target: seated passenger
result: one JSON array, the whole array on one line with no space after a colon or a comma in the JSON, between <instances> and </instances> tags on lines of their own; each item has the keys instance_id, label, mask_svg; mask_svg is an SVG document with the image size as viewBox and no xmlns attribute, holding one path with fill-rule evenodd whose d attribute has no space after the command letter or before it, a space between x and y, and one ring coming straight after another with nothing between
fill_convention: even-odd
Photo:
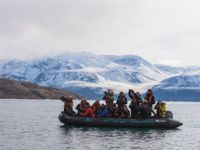
<instances>
[{"instance_id":1,"label":"seated passenger","mask_svg":"<svg viewBox=\"0 0 200 150\"><path fill-rule=\"evenodd\" d=\"M156 115L159 116L160 109L160 105L161 101L158 101L155 106L154 108L156 111Z\"/></svg>"},{"instance_id":2,"label":"seated passenger","mask_svg":"<svg viewBox=\"0 0 200 150\"><path fill-rule=\"evenodd\" d=\"M166 115L166 103L164 102L158 101L154 109L158 110L157 111L157 116L160 117L165 117Z\"/></svg>"},{"instance_id":3,"label":"seated passenger","mask_svg":"<svg viewBox=\"0 0 200 150\"><path fill-rule=\"evenodd\" d=\"M166 107L166 103L165 102L161 102L160 105L160 111L159 115L162 117L165 117L166 116L166 112L167 108Z\"/></svg>"},{"instance_id":4,"label":"seated passenger","mask_svg":"<svg viewBox=\"0 0 200 150\"><path fill-rule=\"evenodd\" d=\"M118 112L119 112L118 108L114 102L109 111L109 117L115 118L119 117Z\"/></svg>"},{"instance_id":5,"label":"seated passenger","mask_svg":"<svg viewBox=\"0 0 200 150\"><path fill-rule=\"evenodd\" d=\"M86 111L86 106L88 102L87 101L85 98L83 98L80 103L81 104L78 104L76 108L78 111L78 115L80 115Z\"/></svg>"},{"instance_id":6,"label":"seated passenger","mask_svg":"<svg viewBox=\"0 0 200 150\"><path fill-rule=\"evenodd\" d=\"M146 100L142 102L140 108L140 114L142 118L150 118L151 117L151 113L153 113L155 116L156 114L149 105L148 100L147 102Z\"/></svg>"},{"instance_id":7,"label":"seated passenger","mask_svg":"<svg viewBox=\"0 0 200 150\"><path fill-rule=\"evenodd\" d=\"M109 113L109 111L106 105L102 104L98 113L98 117L108 117Z\"/></svg>"},{"instance_id":8,"label":"seated passenger","mask_svg":"<svg viewBox=\"0 0 200 150\"><path fill-rule=\"evenodd\" d=\"M137 117L139 117L140 107L140 103L141 105L142 100L140 96L140 93L138 92L135 93L132 89L129 89L129 97L131 98L131 102L129 106L129 107L131 110L131 116L132 118Z\"/></svg>"},{"instance_id":9,"label":"seated passenger","mask_svg":"<svg viewBox=\"0 0 200 150\"><path fill-rule=\"evenodd\" d=\"M70 115L76 115L76 114L73 110L73 101L72 97L68 96L70 97L64 97L64 96L60 98L64 103L64 112Z\"/></svg>"},{"instance_id":10,"label":"seated passenger","mask_svg":"<svg viewBox=\"0 0 200 150\"><path fill-rule=\"evenodd\" d=\"M128 118L130 115L130 111L129 111L127 106L125 105L124 104L122 110L124 111L120 111L119 109L119 117L124 118Z\"/></svg>"},{"instance_id":11,"label":"seated passenger","mask_svg":"<svg viewBox=\"0 0 200 150\"><path fill-rule=\"evenodd\" d=\"M80 115L83 117L95 117L95 115L92 108L89 104L89 102L86 106L86 111Z\"/></svg>"},{"instance_id":12,"label":"seated passenger","mask_svg":"<svg viewBox=\"0 0 200 150\"><path fill-rule=\"evenodd\" d=\"M95 115L96 116L97 116L101 106L99 100L97 100L97 102L96 100L92 106L93 111Z\"/></svg>"},{"instance_id":13,"label":"seated passenger","mask_svg":"<svg viewBox=\"0 0 200 150\"><path fill-rule=\"evenodd\" d=\"M106 92L104 92L105 94L103 98L103 100L105 100L106 105L108 108L109 110L112 105L114 101L114 93L112 89L110 89Z\"/></svg>"},{"instance_id":14,"label":"seated passenger","mask_svg":"<svg viewBox=\"0 0 200 150\"><path fill-rule=\"evenodd\" d=\"M150 116L149 115L151 111L149 110L150 108L147 101L146 100L142 102L140 108L140 114L142 118L149 118Z\"/></svg>"}]
</instances>

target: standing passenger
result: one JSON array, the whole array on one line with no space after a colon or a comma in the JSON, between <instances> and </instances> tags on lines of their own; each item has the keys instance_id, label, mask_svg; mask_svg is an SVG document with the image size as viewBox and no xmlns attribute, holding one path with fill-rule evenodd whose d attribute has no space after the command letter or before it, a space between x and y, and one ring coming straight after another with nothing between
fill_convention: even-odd
<instances>
[{"instance_id":1,"label":"standing passenger","mask_svg":"<svg viewBox=\"0 0 200 150\"><path fill-rule=\"evenodd\" d=\"M124 104L125 106L127 103L127 99L125 94L123 94L125 93L121 91L119 94L116 104L117 104L120 111L123 111Z\"/></svg>"},{"instance_id":2,"label":"standing passenger","mask_svg":"<svg viewBox=\"0 0 200 150\"><path fill-rule=\"evenodd\" d=\"M147 93L144 99L147 100L149 106L152 108L153 104L155 104L155 98L151 89L148 89Z\"/></svg>"},{"instance_id":3,"label":"standing passenger","mask_svg":"<svg viewBox=\"0 0 200 150\"><path fill-rule=\"evenodd\" d=\"M75 115L76 114L73 110L73 101L72 97L68 96L69 97L64 97L64 96L60 98L64 103L64 112L70 115Z\"/></svg>"},{"instance_id":4,"label":"standing passenger","mask_svg":"<svg viewBox=\"0 0 200 150\"><path fill-rule=\"evenodd\" d=\"M122 117L128 117L130 112L129 111L126 105L127 104L127 100L126 96L124 92L120 92L116 103L118 106L119 111L119 115Z\"/></svg>"},{"instance_id":5,"label":"standing passenger","mask_svg":"<svg viewBox=\"0 0 200 150\"><path fill-rule=\"evenodd\" d=\"M136 93L131 89L129 89L129 97L131 98L131 102L129 106L129 107L131 110L131 116L132 118L137 117L139 117L140 110L140 106L142 102L142 100L139 92L136 92Z\"/></svg>"},{"instance_id":6,"label":"standing passenger","mask_svg":"<svg viewBox=\"0 0 200 150\"><path fill-rule=\"evenodd\" d=\"M105 94L103 98L104 101L105 99L106 105L108 108L109 110L113 104L114 100L114 93L112 89L110 89L106 92L105 93Z\"/></svg>"},{"instance_id":7,"label":"standing passenger","mask_svg":"<svg viewBox=\"0 0 200 150\"><path fill-rule=\"evenodd\" d=\"M147 100L148 104L148 105L152 110L153 104L155 104L155 98L151 89L148 89L147 93L144 99ZM151 111L149 115L151 116Z\"/></svg>"}]
</instances>

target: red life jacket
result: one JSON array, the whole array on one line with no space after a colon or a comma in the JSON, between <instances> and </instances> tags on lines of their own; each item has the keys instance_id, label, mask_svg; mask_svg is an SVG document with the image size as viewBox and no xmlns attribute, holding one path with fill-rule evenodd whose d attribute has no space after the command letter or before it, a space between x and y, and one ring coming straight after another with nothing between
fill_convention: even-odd
<instances>
[{"instance_id":1,"label":"red life jacket","mask_svg":"<svg viewBox=\"0 0 200 150\"><path fill-rule=\"evenodd\" d=\"M94 117L93 109L90 107L88 107L85 112L82 116L85 117Z\"/></svg>"}]
</instances>

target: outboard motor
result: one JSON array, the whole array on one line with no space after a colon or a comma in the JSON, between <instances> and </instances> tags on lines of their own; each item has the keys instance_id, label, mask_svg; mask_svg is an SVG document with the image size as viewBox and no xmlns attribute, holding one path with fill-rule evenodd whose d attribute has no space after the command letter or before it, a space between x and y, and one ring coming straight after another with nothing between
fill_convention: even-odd
<instances>
[{"instance_id":1,"label":"outboard motor","mask_svg":"<svg viewBox=\"0 0 200 150\"><path fill-rule=\"evenodd\" d=\"M173 119L173 113L170 111L166 111L166 118L170 118Z\"/></svg>"}]
</instances>

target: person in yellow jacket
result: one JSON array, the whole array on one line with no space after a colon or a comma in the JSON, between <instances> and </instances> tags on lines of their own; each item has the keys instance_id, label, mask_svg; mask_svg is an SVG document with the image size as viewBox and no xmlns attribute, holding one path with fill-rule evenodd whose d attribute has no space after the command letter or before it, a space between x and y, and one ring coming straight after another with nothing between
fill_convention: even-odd
<instances>
[{"instance_id":1,"label":"person in yellow jacket","mask_svg":"<svg viewBox=\"0 0 200 150\"><path fill-rule=\"evenodd\" d=\"M159 101L156 105L155 108L157 111L157 115L160 117L165 117L166 115L166 109L167 111L166 103L164 102Z\"/></svg>"}]
</instances>

